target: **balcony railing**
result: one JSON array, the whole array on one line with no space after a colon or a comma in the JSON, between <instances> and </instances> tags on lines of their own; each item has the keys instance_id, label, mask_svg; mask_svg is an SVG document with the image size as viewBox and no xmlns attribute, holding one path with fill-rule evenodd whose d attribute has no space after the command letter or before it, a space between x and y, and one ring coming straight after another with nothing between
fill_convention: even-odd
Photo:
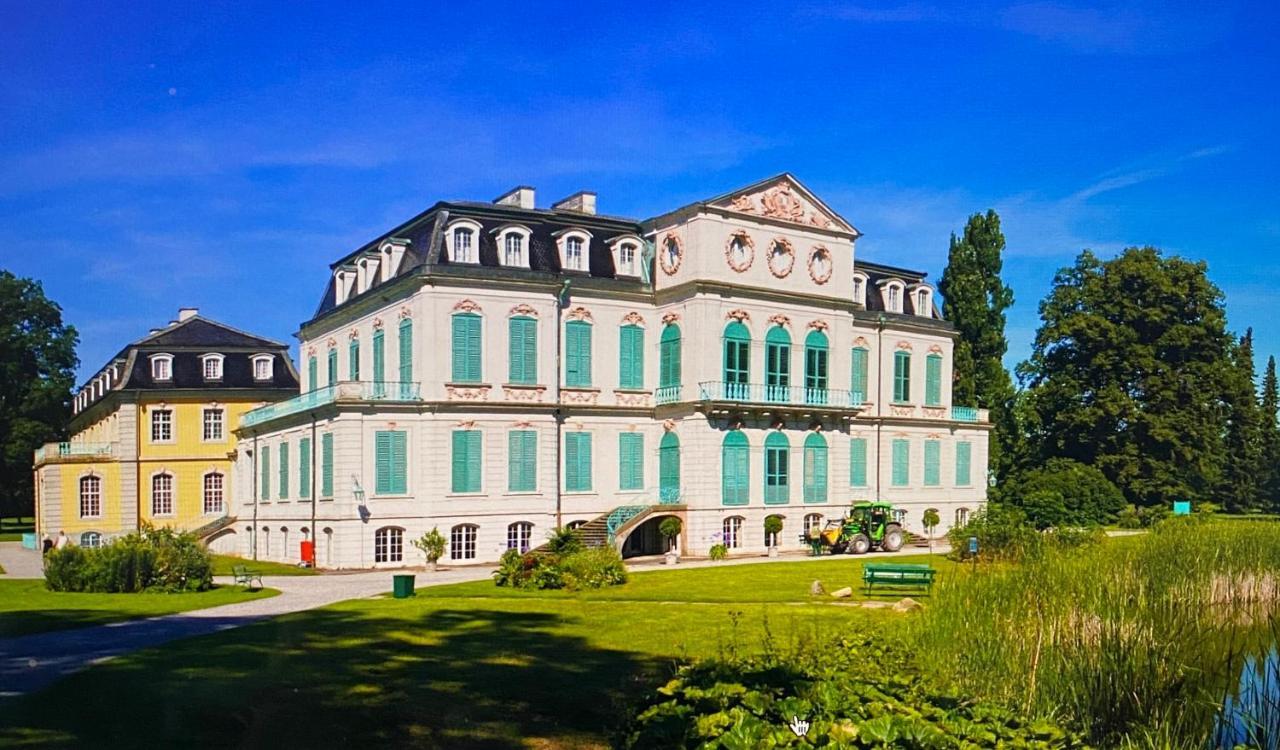
<instances>
[{"instance_id":1,"label":"balcony railing","mask_svg":"<svg viewBox=\"0 0 1280 750\"><path fill-rule=\"evenodd\" d=\"M809 388L802 386L785 386L754 383L733 383L721 381L705 381L699 383L700 400L721 401L756 404L801 405L845 408L861 406L864 400L861 392L838 389Z\"/></svg>"},{"instance_id":2,"label":"balcony railing","mask_svg":"<svg viewBox=\"0 0 1280 750\"><path fill-rule=\"evenodd\" d=\"M681 385L674 385L672 386L663 386L658 388L655 393L655 403L659 405L674 403L681 401Z\"/></svg>"},{"instance_id":3,"label":"balcony railing","mask_svg":"<svg viewBox=\"0 0 1280 750\"><path fill-rule=\"evenodd\" d=\"M79 457L108 456L112 455L113 449L111 443L60 442L47 444L35 450L34 459L36 463L55 459L61 457Z\"/></svg>"},{"instance_id":4,"label":"balcony railing","mask_svg":"<svg viewBox=\"0 0 1280 750\"><path fill-rule=\"evenodd\" d=\"M976 407L962 406L952 406L951 413L952 420L956 421L975 422L979 421L978 409Z\"/></svg>"},{"instance_id":5,"label":"balcony railing","mask_svg":"<svg viewBox=\"0 0 1280 750\"><path fill-rule=\"evenodd\" d=\"M240 422L240 427L249 427L282 417L307 411L314 408L339 401L392 402L420 402L420 384L416 382L384 381L344 381L320 388L286 400L255 409L244 414Z\"/></svg>"}]
</instances>

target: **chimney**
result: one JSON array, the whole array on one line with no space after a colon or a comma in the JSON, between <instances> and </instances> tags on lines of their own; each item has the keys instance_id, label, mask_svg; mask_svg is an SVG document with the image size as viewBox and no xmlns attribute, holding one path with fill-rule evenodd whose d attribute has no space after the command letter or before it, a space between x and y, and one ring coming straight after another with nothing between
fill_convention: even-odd
<instances>
[{"instance_id":1,"label":"chimney","mask_svg":"<svg viewBox=\"0 0 1280 750\"><path fill-rule=\"evenodd\" d=\"M569 211L591 215L596 215L596 202L597 194L589 191L580 191L551 205L553 210Z\"/></svg>"},{"instance_id":2,"label":"chimney","mask_svg":"<svg viewBox=\"0 0 1280 750\"><path fill-rule=\"evenodd\" d=\"M182 322L194 317L198 314L198 308L190 307L179 308L178 315L178 322Z\"/></svg>"},{"instance_id":3,"label":"chimney","mask_svg":"<svg viewBox=\"0 0 1280 750\"><path fill-rule=\"evenodd\" d=\"M524 209L531 209L535 208L535 188L527 186L517 186L495 199L493 203L499 205L504 205L516 207Z\"/></svg>"}]
</instances>

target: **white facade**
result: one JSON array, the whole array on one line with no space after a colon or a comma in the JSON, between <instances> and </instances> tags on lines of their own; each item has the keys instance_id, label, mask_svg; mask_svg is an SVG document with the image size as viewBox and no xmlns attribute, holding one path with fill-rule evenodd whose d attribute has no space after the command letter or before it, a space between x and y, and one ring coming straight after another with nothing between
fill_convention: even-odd
<instances>
[{"instance_id":1,"label":"white facade","mask_svg":"<svg viewBox=\"0 0 1280 750\"><path fill-rule=\"evenodd\" d=\"M419 239L385 238L339 263L323 312L302 328L303 395L252 414L239 432L235 497L243 499L234 511L246 555L295 562L314 528L320 568L414 565L423 559L409 542L435 526L452 541L444 563L494 562L510 545L537 546L555 526L599 519L621 508L650 508L616 531L625 552L651 552L654 519L673 514L683 518L682 553L698 557L723 540L735 554L763 552L765 516L783 516L782 548L797 547L807 516L838 517L856 500L885 499L903 511L906 528L921 534L924 510L937 509L944 531L985 502L988 431L985 414L951 404L953 329L938 318L922 274L854 262L855 230L787 175L639 224L571 210L538 211L515 205L443 204L425 217ZM583 272L566 271L566 237L583 236ZM524 264L507 268L487 254L482 238ZM679 329L678 379L662 337ZM750 341L734 345L734 367L727 367L728 326ZM745 438L747 477L741 480L742 449L725 445ZM855 357L866 357L865 376L856 374ZM453 261L455 242L467 255ZM282 478L280 445L288 456Z\"/></svg>"}]
</instances>

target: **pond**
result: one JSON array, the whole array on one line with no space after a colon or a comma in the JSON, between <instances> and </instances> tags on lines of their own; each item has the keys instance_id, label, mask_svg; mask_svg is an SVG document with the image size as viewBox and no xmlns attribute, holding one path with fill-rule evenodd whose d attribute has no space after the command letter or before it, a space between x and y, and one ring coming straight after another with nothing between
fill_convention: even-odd
<instances>
[{"instance_id":1,"label":"pond","mask_svg":"<svg viewBox=\"0 0 1280 750\"><path fill-rule=\"evenodd\" d=\"M1280 750L1280 644L1273 644L1269 652L1264 651L1246 658L1242 668L1238 686L1225 700L1217 721L1214 744L1216 748L1231 748L1242 745L1270 750Z\"/></svg>"}]
</instances>

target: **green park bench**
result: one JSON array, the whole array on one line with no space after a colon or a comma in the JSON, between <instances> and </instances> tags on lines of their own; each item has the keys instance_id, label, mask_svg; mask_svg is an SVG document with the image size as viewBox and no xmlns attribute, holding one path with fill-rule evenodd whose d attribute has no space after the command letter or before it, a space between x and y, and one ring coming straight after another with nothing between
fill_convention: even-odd
<instances>
[{"instance_id":1,"label":"green park bench","mask_svg":"<svg viewBox=\"0 0 1280 750\"><path fill-rule=\"evenodd\" d=\"M921 590L925 593L930 592L937 571L931 565L923 564L865 563L863 567L863 577L865 592L869 597L874 587L882 587L898 589L903 588Z\"/></svg>"},{"instance_id":2,"label":"green park bench","mask_svg":"<svg viewBox=\"0 0 1280 750\"><path fill-rule=\"evenodd\" d=\"M252 589L255 580L258 588L262 588L263 584L260 572L251 570L244 566L237 565L232 568L234 583Z\"/></svg>"}]
</instances>

